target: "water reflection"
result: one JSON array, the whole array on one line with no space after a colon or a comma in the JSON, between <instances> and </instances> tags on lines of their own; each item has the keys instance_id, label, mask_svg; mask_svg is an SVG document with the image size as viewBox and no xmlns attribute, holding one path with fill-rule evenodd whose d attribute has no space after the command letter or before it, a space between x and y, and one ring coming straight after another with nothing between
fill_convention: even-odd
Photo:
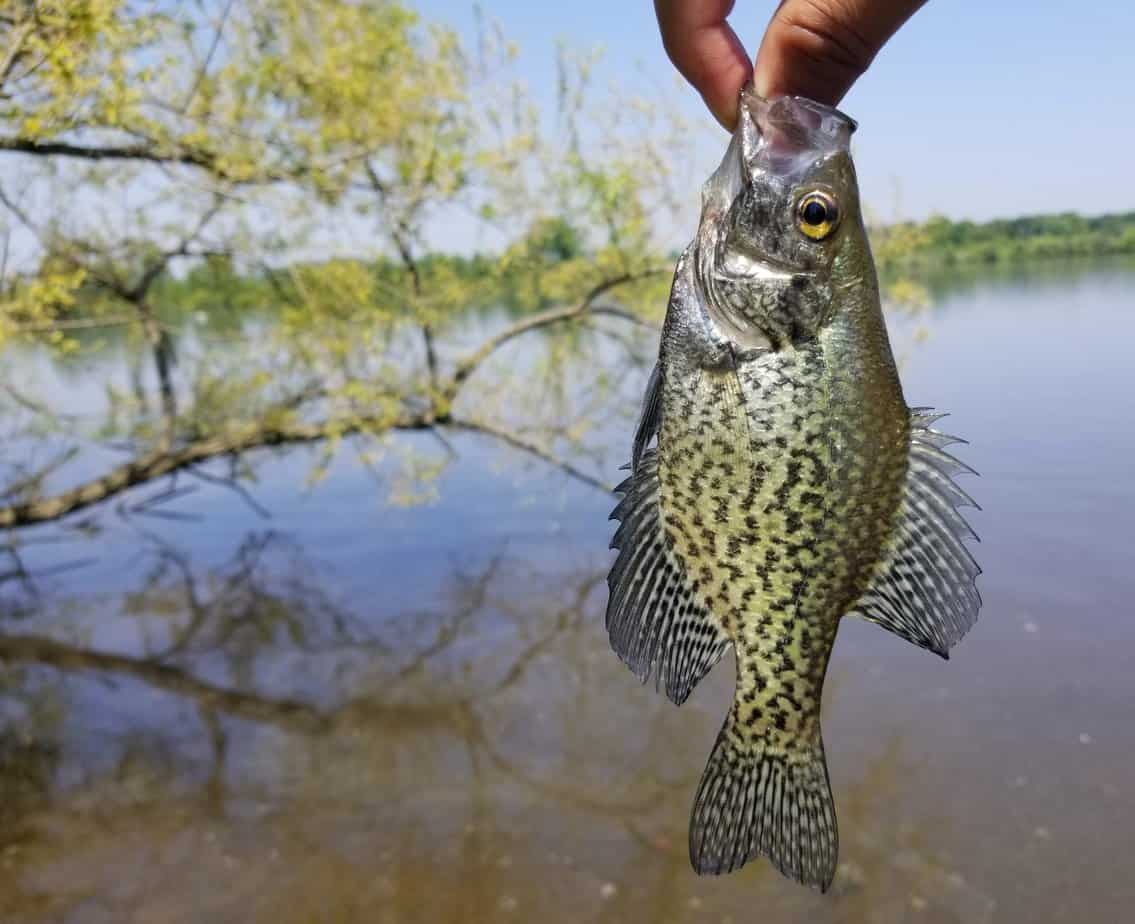
<instances>
[{"instance_id":1,"label":"water reflection","mask_svg":"<svg viewBox=\"0 0 1135 924\"><path fill-rule=\"evenodd\" d=\"M610 499L557 473L525 468L500 448L460 435L434 504L408 509L385 506L368 470L337 462L317 489L298 490L311 463L302 452L262 459L247 497L208 481L147 492L96 520L12 533L0 553L0 921L201 921L684 921L938 922L1120 920L1135 896L1118 875L1135 817L1130 775L1131 577L1126 565L1135 499L1125 466L1135 448L1123 418L1132 277L1115 270L1050 282L989 279L955 290L929 312L934 334L904 372L908 396L953 410L981 479L985 616L947 665L863 623L841 628L825 705L825 732L840 820L842 861L833 893L823 897L795 887L759 862L726 879L695 878L685 856L689 803L730 695L731 666L723 663L680 711L634 680L611 653L602 628ZM613 471L625 452L626 424L596 434L595 471ZM1069 305L1084 329L1116 332L1089 351L1067 349ZM617 393L640 390L630 374Z\"/></svg>"},{"instance_id":2,"label":"water reflection","mask_svg":"<svg viewBox=\"0 0 1135 924\"><path fill-rule=\"evenodd\" d=\"M934 831L915 826L880 832L878 818L903 785L903 743L894 737L839 795L848 843L834 900L794 890L759 865L727 880L699 880L689 872L685 846L687 810L730 680L728 667L681 713L635 683L611 655L600 627L605 566L547 573L503 552L475 570L453 568L439 606L398 614L372 633L325 594L298 547L275 532L247 534L225 565L200 572L181 549L153 535L136 589L122 595L118 650L92 645L78 632L49 637L6 630L0 638L6 729L0 741L0 781L4 788L2 920L280 920L490 920L506 915L557 920L743 920L752 901L787 914L823 912L835 921L900 920L908 905L887 909L863 891L895 877L919 887L923 902L949 909L965 897L966 915L940 919L976 921L964 882L933 859ZM82 602L64 597L51 603L55 613L73 610ZM114 868L132 872L112 887L106 876Z\"/></svg>"}]
</instances>

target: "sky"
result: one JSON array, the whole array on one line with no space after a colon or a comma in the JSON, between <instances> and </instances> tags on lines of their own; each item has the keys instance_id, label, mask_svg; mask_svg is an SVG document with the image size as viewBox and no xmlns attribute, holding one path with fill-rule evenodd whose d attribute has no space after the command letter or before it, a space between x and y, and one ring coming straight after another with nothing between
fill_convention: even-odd
<instances>
[{"instance_id":1,"label":"sky","mask_svg":"<svg viewBox=\"0 0 1135 924\"><path fill-rule=\"evenodd\" d=\"M920 219L934 213L975 220L1069 210L1092 214L1135 209L1135 3L1106 0L1079 3L1053 0L931 0L886 46L840 107L860 123L853 147L864 200L881 221ZM520 47L519 72L538 101L554 106L554 54L558 39L581 51L601 44L605 49L603 75L616 82L650 80L686 113L700 113L701 101L691 88L674 84L675 72L663 52L650 0L573 0L567 3L543 3L530 0L486 0L480 5ZM426 19L448 23L467 38L475 34L470 0L415 0L413 4ZM755 51L774 1L738 0L730 20L750 51ZM707 118L699 121L698 160L692 175L707 176L722 154L728 137Z\"/></svg>"}]
</instances>

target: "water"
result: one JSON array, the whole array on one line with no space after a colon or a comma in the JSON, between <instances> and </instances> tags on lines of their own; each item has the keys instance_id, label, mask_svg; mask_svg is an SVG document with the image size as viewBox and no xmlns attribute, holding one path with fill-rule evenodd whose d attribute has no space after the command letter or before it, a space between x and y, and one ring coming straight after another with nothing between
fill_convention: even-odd
<instances>
[{"instance_id":1,"label":"water","mask_svg":"<svg viewBox=\"0 0 1135 924\"><path fill-rule=\"evenodd\" d=\"M841 865L833 893L823 897L787 882L758 860L731 877L698 879L688 868L685 837L690 800L730 696L732 667L722 664L680 710L637 682L609 650L602 626L610 499L482 438L457 436L434 502L408 508L386 504L389 485L344 451L318 487L303 487L316 449L257 456L254 495L268 519L226 489L208 485L163 507L191 520L100 511L98 532L86 538L50 525L22 532L20 554L34 581L5 577L0 645L0 922L637 921L1028 922L1127 919L1135 894L1126 866L1135 821L1131 537L1135 533L1129 349L1135 334L1135 269L1116 265L986 277L938 288L927 316L894 323L908 401L952 411L951 428L972 441L963 454L983 475L965 486L980 499L983 618L946 663L864 623L841 628L825 698L825 736L841 829ZM58 376L54 387L80 387L108 373L98 365L61 374L28 357L8 361L11 372ZM613 475L630 435L618 417L600 429L599 473ZM638 392L646 370L633 366L615 393ZM406 445L437 452L425 435Z\"/></svg>"}]
</instances>

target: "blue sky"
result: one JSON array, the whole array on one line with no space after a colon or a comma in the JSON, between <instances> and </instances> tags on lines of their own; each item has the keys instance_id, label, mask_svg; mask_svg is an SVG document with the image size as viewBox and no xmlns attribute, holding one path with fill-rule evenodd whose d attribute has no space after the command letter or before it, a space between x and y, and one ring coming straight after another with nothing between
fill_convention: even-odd
<instances>
[{"instance_id":1,"label":"blue sky","mask_svg":"<svg viewBox=\"0 0 1135 924\"><path fill-rule=\"evenodd\" d=\"M841 107L860 122L854 148L865 200L882 220L923 218L932 213L975 219L1067 210L1095 213L1135 209L1135 4L1103 0L1076 3L1051 0L931 0L879 55L872 69L847 96ZM536 0L488 0L481 5L521 47L520 71L536 98L552 106L555 43L562 38L575 48L606 47L604 74L608 80L642 81L640 70L668 94L674 72L661 47L650 0L573 0L567 3L543 3ZM751 51L755 49L775 3L738 0L731 21ZM417 0L413 4L428 19L449 23L469 37L473 28L472 4L466 0ZM697 176L708 174L724 148L726 136L707 119L703 121ZM701 102L691 89L674 89L674 105L694 114Z\"/></svg>"}]
</instances>

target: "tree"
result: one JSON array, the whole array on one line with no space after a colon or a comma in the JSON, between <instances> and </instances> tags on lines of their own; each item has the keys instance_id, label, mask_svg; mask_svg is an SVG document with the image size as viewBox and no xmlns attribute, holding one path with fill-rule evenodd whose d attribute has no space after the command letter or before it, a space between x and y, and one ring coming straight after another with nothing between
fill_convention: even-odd
<instances>
[{"instance_id":1,"label":"tree","mask_svg":"<svg viewBox=\"0 0 1135 924\"><path fill-rule=\"evenodd\" d=\"M110 388L106 419L98 431L77 437L65 411L9 380L3 387L24 434L50 431L68 447L37 467L11 460L0 526L14 527L56 519L179 472L218 476L215 460L225 460L224 482L238 488L254 449L319 442L331 453L351 434L381 446L400 431L485 433L596 485L604 484L556 451L574 436L567 422L518 414L515 404L532 387L477 390L479 371L531 330L594 325L599 317L633 324L665 305L666 267L651 229L672 205L667 166L680 150L678 125L660 133L654 107L620 101L607 113L595 108L589 82L596 59L561 56L560 107L554 118L537 110L510 72L515 51L490 24L471 53L445 28L425 24L401 2L257 0L173 4L156 0L9 1L0 5L0 145L4 256L0 269L0 345L37 344L80 356L118 338L145 348L149 369L138 369L130 392ZM440 258L427 252L432 228L461 221L493 249L474 258ZM60 490L50 488L93 440L129 450L127 460ZM478 344L456 346L462 312L474 306L512 306ZM224 314L231 325L224 347L211 347L190 322L203 316L206 328ZM568 344L542 348L542 376L552 379ZM507 393L510 414L492 413Z\"/></svg>"}]
</instances>

